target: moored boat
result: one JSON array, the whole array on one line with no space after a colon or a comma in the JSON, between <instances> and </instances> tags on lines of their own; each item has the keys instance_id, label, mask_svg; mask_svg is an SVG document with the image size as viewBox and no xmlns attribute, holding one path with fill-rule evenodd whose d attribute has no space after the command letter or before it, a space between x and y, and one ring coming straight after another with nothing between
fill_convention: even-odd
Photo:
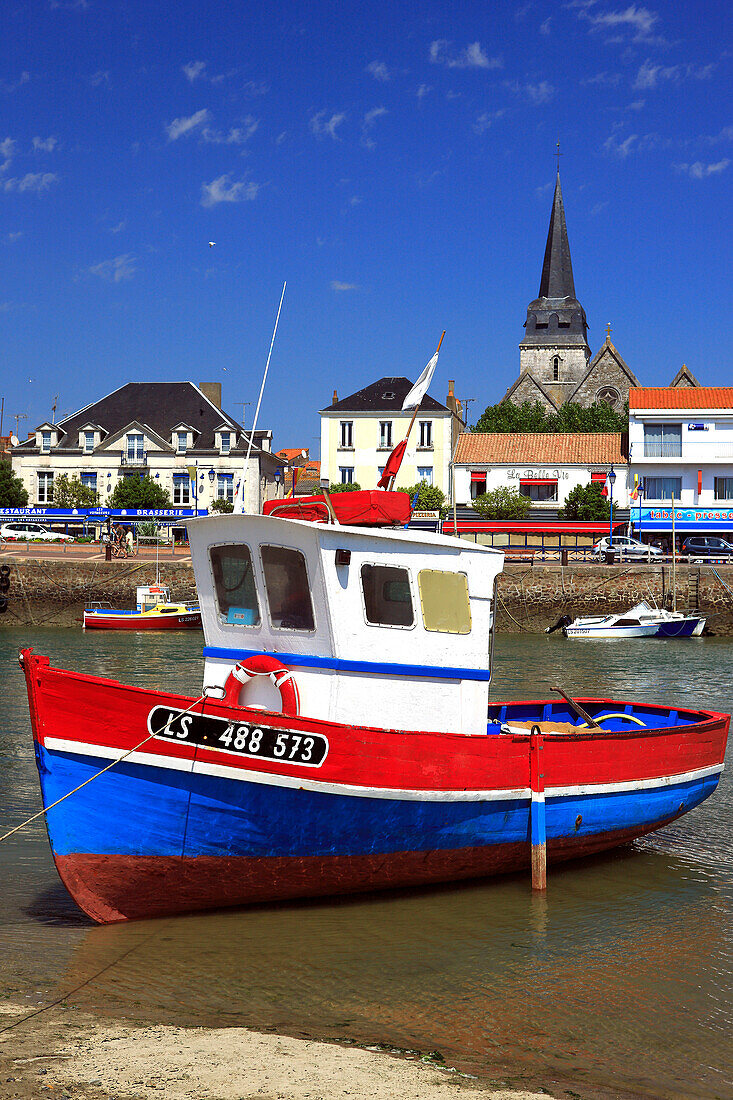
<instances>
[{"instance_id":1,"label":"moored boat","mask_svg":"<svg viewBox=\"0 0 733 1100\"><path fill-rule=\"evenodd\" d=\"M667 638L681 638L698 637L702 635L706 621L705 617L693 612L686 613L653 607L644 600L627 611L598 616L578 617L562 628L566 638L633 638L644 637Z\"/></svg>"},{"instance_id":2,"label":"moored boat","mask_svg":"<svg viewBox=\"0 0 733 1100\"><path fill-rule=\"evenodd\" d=\"M203 687L199 696L147 690L53 667L28 649L22 653L50 842L59 873L78 904L97 921L129 919L250 902L448 881L514 870L530 864L538 790L531 754L542 744L547 853L550 862L597 852L650 832L688 811L714 792L722 769L730 717L710 711L602 699L488 704L492 610L502 553L431 532L369 526L376 516L367 500L339 502L335 496L321 510L331 523L277 516L225 515L191 522L189 535L205 630ZM404 515L403 494L379 493L379 523ZM361 525L340 525L345 508Z\"/></svg>"},{"instance_id":3,"label":"moored boat","mask_svg":"<svg viewBox=\"0 0 733 1100\"><path fill-rule=\"evenodd\" d=\"M199 629L202 624L200 607L197 602L172 601L170 590L167 586L157 584L150 586L138 586L136 591L137 595L137 605L135 609L116 609L100 604L94 605L84 609L83 625L85 629L139 630L162 630Z\"/></svg>"}]
</instances>

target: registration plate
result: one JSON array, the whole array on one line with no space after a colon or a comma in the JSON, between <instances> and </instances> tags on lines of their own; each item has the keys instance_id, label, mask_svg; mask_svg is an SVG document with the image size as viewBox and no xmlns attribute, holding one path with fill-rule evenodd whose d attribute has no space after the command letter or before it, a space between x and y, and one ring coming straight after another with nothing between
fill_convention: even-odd
<instances>
[{"instance_id":1,"label":"registration plate","mask_svg":"<svg viewBox=\"0 0 733 1100\"><path fill-rule=\"evenodd\" d=\"M328 752L328 741L324 735L283 730L257 724L234 722L224 718L189 713L160 706L152 709L148 716L148 728L150 733L163 740L194 745L242 756L280 761L311 767L320 767Z\"/></svg>"}]
</instances>

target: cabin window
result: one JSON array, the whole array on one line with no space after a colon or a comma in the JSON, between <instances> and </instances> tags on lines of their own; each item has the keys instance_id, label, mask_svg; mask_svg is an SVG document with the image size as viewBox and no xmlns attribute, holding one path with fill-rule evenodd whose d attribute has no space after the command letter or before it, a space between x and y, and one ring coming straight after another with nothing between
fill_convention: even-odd
<instances>
[{"instance_id":1,"label":"cabin window","mask_svg":"<svg viewBox=\"0 0 733 1100\"><path fill-rule=\"evenodd\" d=\"M271 621L274 627L293 630L313 631L315 627L312 604L305 559L300 551L279 546L265 545L260 548Z\"/></svg>"},{"instance_id":2,"label":"cabin window","mask_svg":"<svg viewBox=\"0 0 733 1100\"><path fill-rule=\"evenodd\" d=\"M367 621L376 625L411 627L414 623L414 614L407 570L401 568L364 564L361 569L362 588Z\"/></svg>"},{"instance_id":3,"label":"cabin window","mask_svg":"<svg viewBox=\"0 0 733 1100\"><path fill-rule=\"evenodd\" d=\"M425 630L455 634L469 634L471 630L471 618L467 579L465 574L428 569L418 572L418 586Z\"/></svg>"},{"instance_id":4,"label":"cabin window","mask_svg":"<svg viewBox=\"0 0 733 1100\"><path fill-rule=\"evenodd\" d=\"M253 565L250 550L246 545L239 544L212 547L209 552L220 616L226 623L247 626L255 626L260 624L260 614L253 572Z\"/></svg>"}]
</instances>

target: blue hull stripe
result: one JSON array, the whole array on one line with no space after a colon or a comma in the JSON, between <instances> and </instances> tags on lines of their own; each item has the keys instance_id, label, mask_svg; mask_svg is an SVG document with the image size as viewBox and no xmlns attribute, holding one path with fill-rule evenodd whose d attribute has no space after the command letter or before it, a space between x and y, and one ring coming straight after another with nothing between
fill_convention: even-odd
<instances>
[{"instance_id":1,"label":"blue hull stripe","mask_svg":"<svg viewBox=\"0 0 733 1100\"><path fill-rule=\"evenodd\" d=\"M49 833L54 851L61 856L80 853L164 856L295 857L360 855L483 847L530 840L530 798L429 802L344 795L243 782L219 776L143 766L126 761L47 813ZM579 838L625 829L643 829L696 806L714 791L720 775L715 774L651 789L602 793L574 793L545 799L547 839ZM105 762L99 758L51 752L37 745L44 804L49 804L95 773Z\"/></svg>"},{"instance_id":2,"label":"blue hull stripe","mask_svg":"<svg viewBox=\"0 0 733 1100\"><path fill-rule=\"evenodd\" d=\"M353 661L336 658L258 650L235 649L205 646L203 651L204 657L235 661L245 660L250 657L264 653L281 661L287 666L321 668L339 671L382 675L459 680L490 681L490 674L489 670L438 666L387 663L381 662Z\"/></svg>"}]
</instances>

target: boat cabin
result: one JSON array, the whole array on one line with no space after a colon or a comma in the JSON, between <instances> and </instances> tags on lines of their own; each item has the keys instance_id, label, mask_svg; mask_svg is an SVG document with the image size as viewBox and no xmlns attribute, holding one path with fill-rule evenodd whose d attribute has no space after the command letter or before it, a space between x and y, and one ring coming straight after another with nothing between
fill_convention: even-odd
<instances>
[{"instance_id":1,"label":"boat cabin","mask_svg":"<svg viewBox=\"0 0 733 1100\"><path fill-rule=\"evenodd\" d=\"M293 672L300 697L300 714L332 721L397 729L486 734L492 614L495 581L503 566L502 552L439 534L404 529L354 527L270 516L232 514L189 520L188 529L205 635L205 688L223 687L236 663L261 654L274 656ZM279 691L267 676L255 676L246 686L246 704L281 711Z\"/></svg>"},{"instance_id":2,"label":"boat cabin","mask_svg":"<svg viewBox=\"0 0 733 1100\"><path fill-rule=\"evenodd\" d=\"M160 604L171 604L171 596L170 589L164 585L157 584L150 586L136 586L136 596L137 612L143 612L148 611Z\"/></svg>"}]
</instances>

